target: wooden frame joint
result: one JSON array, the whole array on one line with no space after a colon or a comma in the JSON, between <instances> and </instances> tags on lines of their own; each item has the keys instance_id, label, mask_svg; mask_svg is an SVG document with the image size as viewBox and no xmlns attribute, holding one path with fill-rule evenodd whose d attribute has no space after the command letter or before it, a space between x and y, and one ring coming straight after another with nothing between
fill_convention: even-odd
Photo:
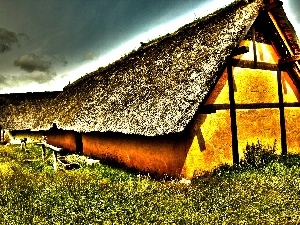
<instances>
[{"instance_id":1,"label":"wooden frame joint","mask_svg":"<svg viewBox=\"0 0 300 225\"><path fill-rule=\"evenodd\" d=\"M200 106L197 112L199 114L209 114L216 113L216 107L212 105L204 105Z\"/></svg>"},{"instance_id":2,"label":"wooden frame joint","mask_svg":"<svg viewBox=\"0 0 300 225\"><path fill-rule=\"evenodd\" d=\"M235 48L232 53L232 57L239 55L244 54L248 52L249 52L249 47L245 46L240 46L242 47Z\"/></svg>"}]
</instances>

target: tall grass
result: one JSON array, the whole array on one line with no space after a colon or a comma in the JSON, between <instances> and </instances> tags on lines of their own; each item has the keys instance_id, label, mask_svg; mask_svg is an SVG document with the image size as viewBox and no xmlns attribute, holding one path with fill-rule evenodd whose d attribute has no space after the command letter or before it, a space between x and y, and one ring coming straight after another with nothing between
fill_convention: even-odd
<instances>
[{"instance_id":1,"label":"tall grass","mask_svg":"<svg viewBox=\"0 0 300 225\"><path fill-rule=\"evenodd\" d=\"M0 224L157 224L295 224L300 223L300 156L296 155L290 155L272 160L265 165L257 168L252 166L222 167L209 174L194 179L190 185L182 184L176 180L156 180L149 177L127 172L123 170L100 164L93 166L83 165L80 169L68 171L62 170L54 172L50 161L42 162L39 150L36 146L31 145L28 153L23 152L18 146L0 146ZM36 159L37 161L27 163L25 159Z\"/></svg>"}]
</instances>

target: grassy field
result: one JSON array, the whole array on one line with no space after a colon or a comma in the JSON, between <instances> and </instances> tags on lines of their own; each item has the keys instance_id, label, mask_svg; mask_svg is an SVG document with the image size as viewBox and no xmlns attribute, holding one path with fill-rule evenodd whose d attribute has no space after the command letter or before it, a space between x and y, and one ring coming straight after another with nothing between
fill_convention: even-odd
<instances>
[{"instance_id":1,"label":"grassy field","mask_svg":"<svg viewBox=\"0 0 300 225\"><path fill-rule=\"evenodd\" d=\"M300 224L300 155L290 155L278 158L268 158L263 165L252 159L252 166L245 165L234 168L224 167L217 169L211 174L195 178L190 185L183 184L175 180L154 179L147 176L127 172L119 168L114 168L101 164L93 166L82 165L80 169L68 171L62 170L54 172L50 160L45 163L40 160L41 157L37 146L29 145L29 152L25 153L16 146L0 146L0 224L141 224ZM37 161L27 163L25 159L36 159Z\"/></svg>"}]
</instances>

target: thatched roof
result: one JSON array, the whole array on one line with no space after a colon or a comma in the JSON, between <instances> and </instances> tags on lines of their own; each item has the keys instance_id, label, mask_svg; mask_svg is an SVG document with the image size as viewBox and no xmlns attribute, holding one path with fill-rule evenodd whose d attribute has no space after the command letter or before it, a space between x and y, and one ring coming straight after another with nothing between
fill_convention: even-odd
<instances>
[{"instance_id":1,"label":"thatched roof","mask_svg":"<svg viewBox=\"0 0 300 225\"><path fill-rule=\"evenodd\" d=\"M182 131L194 116L198 108L216 82L219 74L223 70L227 60L234 48L238 46L257 16L263 4L261 0L248 1L244 0L235 2L227 7L216 12L204 18L187 25L177 31L131 53L105 68L100 69L87 75L68 86L64 90L56 99L57 104L56 113L48 112L37 126L38 129L49 129L53 122L61 129L83 132L99 131L104 132L109 131L152 136L178 132Z\"/></svg>"},{"instance_id":2,"label":"thatched roof","mask_svg":"<svg viewBox=\"0 0 300 225\"><path fill-rule=\"evenodd\" d=\"M0 124L2 128L10 130L21 130L32 129L34 125L37 121L37 118L40 117L40 113L46 108L51 104L54 99L60 92L38 92L34 93L26 93L4 94L0 94Z\"/></svg>"}]
</instances>

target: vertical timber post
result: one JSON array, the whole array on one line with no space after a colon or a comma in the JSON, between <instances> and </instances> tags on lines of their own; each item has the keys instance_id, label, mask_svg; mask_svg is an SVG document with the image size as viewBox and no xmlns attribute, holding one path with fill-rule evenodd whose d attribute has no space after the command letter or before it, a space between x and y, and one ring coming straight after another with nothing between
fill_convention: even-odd
<instances>
[{"instance_id":1,"label":"vertical timber post","mask_svg":"<svg viewBox=\"0 0 300 225\"><path fill-rule=\"evenodd\" d=\"M239 157L238 146L237 129L236 110L236 106L234 96L234 89L233 74L231 61L230 61L228 67L227 65L228 80L229 90L230 110L231 125L232 141L232 146L233 160L233 164L239 164Z\"/></svg>"},{"instance_id":2,"label":"vertical timber post","mask_svg":"<svg viewBox=\"0 0 300 225\"><path fill-rule=\"evenodd\" d=\"M252 29L252 37L253 47L254 63L254 69L258 68L257 67L257 58L256 43L255 28L253 24Z\"/></svg>"},{"instance_id":3,"label":"vertical timber post","mask_svg":"<svg viewBox=\"0 0 300 225\"><path fill-rule=\"evenodd\" d=\"M75 137L76 147L76 152L79 154L83 154L83 148L82 137L82 133L81 133L74 131L75 133L74 132Z\"/></svg>"},{"instance_id":4,"label":"vertical timber post","mask_svg":"<svg viewBox=\"0 0 300 225\"><path fill-rule=\"evenodd\" d=\"M57 169L57 153L54 149L53 151L53 167L56 172Z\"/></svg>"},{"instance_id":5,"label":"vertical timber post","mask_svg":"<svg viewBox=\"0 0 300 225\"><path fill-rule=\"evenodd\" d=\"M277 72L278 89L279 103L280 121L281 139L282 156L287 154L287 148L286 133L285 118L284 105L282 87L282 72L280 71Z\"/></svg>"},{"instance_id":6,"label":"vertical timber post","mask_svg":"<svg viewBox=\"0 0 300 225\"><path fill-rule=\"evenodd\" d=\"M45 161L45 148L44 144L41 145L42 155L42 160Z\"/></svg>"}]
</instances>

